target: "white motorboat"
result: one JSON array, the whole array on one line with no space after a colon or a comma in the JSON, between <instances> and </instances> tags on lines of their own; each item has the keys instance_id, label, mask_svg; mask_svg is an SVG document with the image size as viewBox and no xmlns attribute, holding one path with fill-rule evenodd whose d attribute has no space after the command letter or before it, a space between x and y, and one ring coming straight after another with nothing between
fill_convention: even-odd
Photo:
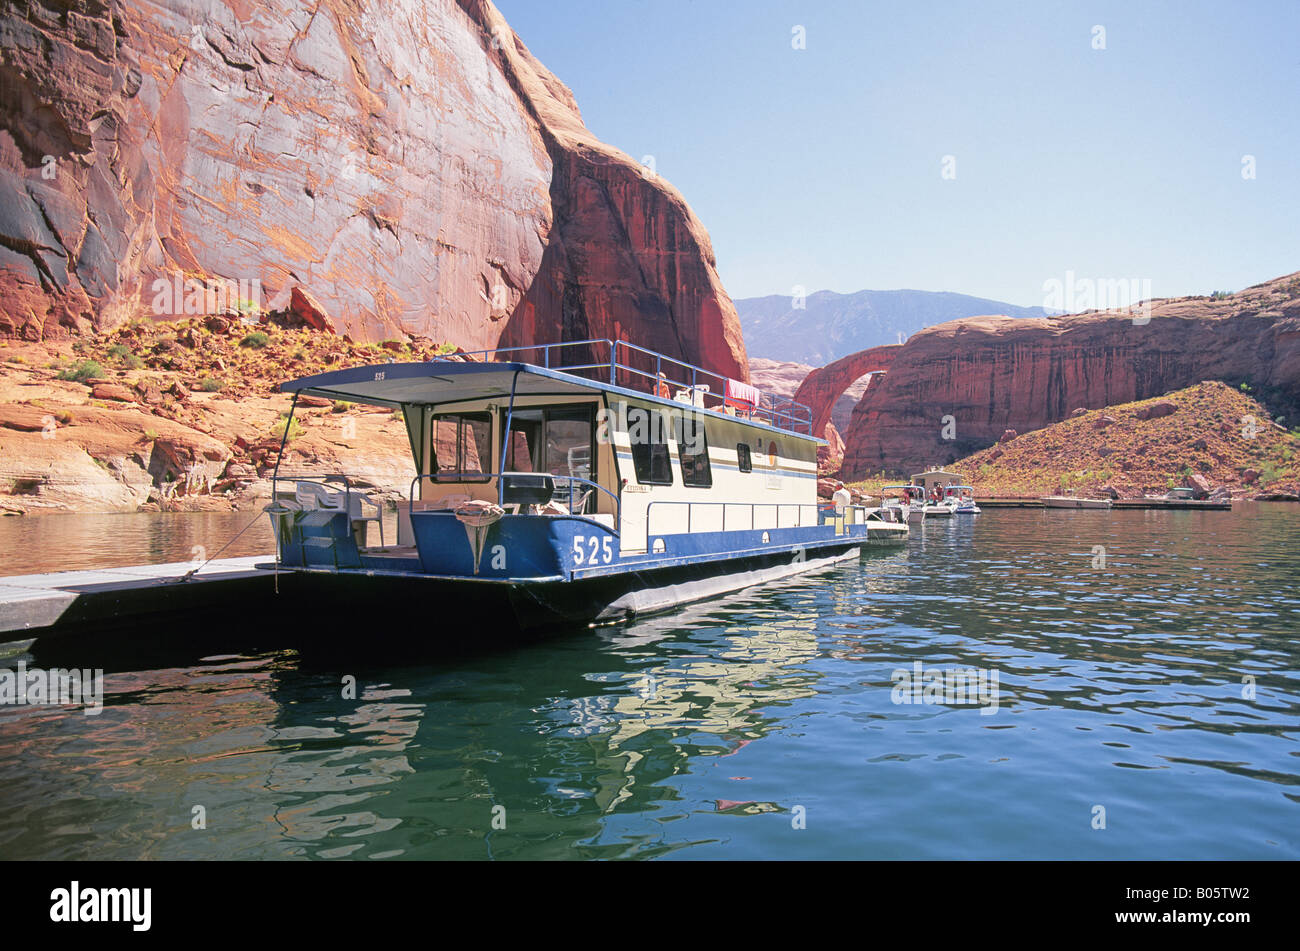
<instances>
[{"instance_id":1,"label":"white motorboat","mask_svg":"<svg viewBox=\"0 0 1300 951\"><path fill-rule=\"evenodd\" d=\"M1083 509L1110 509L1112 504L1110 499L1095 499L1066 496L1048 496L1040 498L1045 507L1052 508Z\"/></svg>"},{"instance_id":2,"label":"white motorboat","mask_svg":"<svg viewBox=\"0 0 1300 951\"><path fill-rule=\"evenodd\" d=\"M922 521L926 513L924 490L919 486L907 484L884 486L881 491L882 496L880 510L883 517L903 522ZM890 491L898 493L895 495L889 495Z\"/></svg>"},{"instance_id":3,"label":"white motorboat","mask_svg":"<svg viewBox=\"0 0 1300 951\"><path fill-rule=\"evenodd\" d=\"M952 514L959 515L969 515L980 514L981 510L975 502L973 496L974 491L973 487L965 485L950 485L945 488L945 501L951 500L956 504Z\"/></svg>"}]
</instances>

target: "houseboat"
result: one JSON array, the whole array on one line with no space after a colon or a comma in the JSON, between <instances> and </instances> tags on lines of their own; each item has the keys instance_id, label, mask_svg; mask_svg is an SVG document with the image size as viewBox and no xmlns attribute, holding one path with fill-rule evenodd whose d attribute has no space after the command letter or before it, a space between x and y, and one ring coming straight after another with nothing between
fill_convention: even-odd
<instances>
[{"instance_id":1,"label":"houseboat","mask_svg":"<svg viewBox=\"0 0 1300 951\"><path fill-rule=\"evenodd\" d=\"M863 506L818 504L816 448L807 407L624 341L589 340L469 354L419 363L395 363L338 370L282 384L297 402L307 396L389 407L403 418L415 468L408 497L399 506L396 539L386 545L375 503L344 475L326 479L292 479L275 470L271 513L278 545L275 570L316 580L320 591L354 600L382 590L410 598L438 597L440 618L451 610L528 629L581 622L602 623L647 614L855 558L864 546L902 543L909 529ZM379 545L371 544L372 527L380 528Z\"/></svg>"}]
</instances>

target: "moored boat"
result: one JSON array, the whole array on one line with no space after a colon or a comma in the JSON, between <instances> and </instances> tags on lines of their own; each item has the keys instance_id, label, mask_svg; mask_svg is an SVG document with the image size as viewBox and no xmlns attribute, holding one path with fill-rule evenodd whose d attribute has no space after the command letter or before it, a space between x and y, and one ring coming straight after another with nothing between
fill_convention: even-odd
<instances>
[{"instance_id":1,"label":"moored boat","mask_svg":"<svg viewBox=\"0 0 1300 951\"><path fill-rule=\"evenodd\" d=\"M980 514L981 510L975 502L973 495L974 491L973 487L966 485L951 485L944 488L945 501L950 501L954 504L953 515L969 515Z\"/></svg>"},{"instance_id":2,"label":"moored boat","mask_svg":"<svg viewBox=\"0 0 1300 951\"><path fill-rule=\"evenodd\" d=\"M1180 486L1169 489L1164 495L1143 495L1141 508L1173 508L1229 510L1233 507L1231 497L1226 489L1219 488L1199 500L1195 489L1190 486Z\"/></svg>"},{"instance_id":3,"label":"moored boat","mask_svg":"<svg viewBox=\"0 0 1300 951\"><path fill-rule=\"evenodd\" d=\"M956 502L952 500L944 499L942 500L931 500L926 502L924 506L924 513L927 518L939 517L944 518L952 517L955 513L956 509Z\"/></svg>"},{"instance_id":4,"label":"moored boat","mask_svg":"<svg viewBox=\"0 0 1300 951\"><path fill-rule=\"evenodd\" d=\"M911 475L912 485L920 488L923 494L925 517L950 517L956 514L959 502L957 498L949 496L946 489L957 486L962 478L956 473L943 470L936 466L922 472Z\"/></svg>"},{"instance_id":5,"label":"moored boat","mask_svg":"<svg viewBox=\"0 0 1300 951\"><path fill-rule=\"evenodd\" d=\"M521 629L576 622L606 622L657 611L856 557L864 546L902 543L908 527L861 505L818 506L816 494L818 439L811 434L811 412L800 404L623 341L594 340L494 351L423 363L355 367L287 382L280 388L298 398L310 396L388 407L402 414L416 470L407 500L399 507L396 544L368 544L373 504L345 475L330 480L292 479L276 469L271 514L277 538L278 570L347 581L352 591L372 581L419 596L424 583L439 585L457 600L500 610Z\"/></svg>"},{"instance_id":6,"label":"moored boat","mask_svg":"<svg viewBox=\"0 0 1300 951\"><path fill-rule=\"evenodd\" d=\"M880 511L886 518L904 523L921 521L925 518L926 504L923 490L917 486L909 484L883 486Z\"/></svg>"},{"instance_id":7,"label":"moored boat","mask_svg":"<svg viewBox=\"0 0 1300 951\"><path fill-rule=\"evenodd\" d=\"M1052 508L1087 509L1112 509L1112 503L1110 499L1097 499L1067 496L1047 496L1040 499L1045 507Z\"/></svg>"}]
</instances>

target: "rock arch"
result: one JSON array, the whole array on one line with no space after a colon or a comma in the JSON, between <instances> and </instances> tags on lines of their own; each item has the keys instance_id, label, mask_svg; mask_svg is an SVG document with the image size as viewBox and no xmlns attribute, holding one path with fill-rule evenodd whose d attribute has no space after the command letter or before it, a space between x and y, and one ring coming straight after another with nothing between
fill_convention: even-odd
<instances>
[{"instance_id":1,"label":"rock arch","mask_svg":"<svg viewBox=\"0 0 1300 951\"><path fill-rule=\"evenodd\" d=\"M800 385L794 397L795 401L809 407L812 411L813 435L824 436L834 404L850 385L868 373L887 370L903 344L890 344L867 349L848 355L811 372Z\"/></svg>"}]
</instances>

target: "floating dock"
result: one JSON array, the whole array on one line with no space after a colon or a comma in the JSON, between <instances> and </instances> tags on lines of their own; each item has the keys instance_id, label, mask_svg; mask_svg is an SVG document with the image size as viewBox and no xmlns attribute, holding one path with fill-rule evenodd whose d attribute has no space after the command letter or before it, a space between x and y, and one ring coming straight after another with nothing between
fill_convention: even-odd
<instances>
[{"instance_id":1,"label":"floating dock","mask_svg":"<svg viewBox=\"0 0 1300 951\"><path fill-rule=\"evenodd\" d=\"M1191 500L1139 499L1130 500L1115 500L1112 504L1112 509L1189 509L1212 510L1231 510L1233 504L1229 501Z\"/></svg>"},{"instance_id":2,"label":"floating dock","mask_svg":"<svg viewBox=\"0 0 1300 951\"><path fill-rule=\"evenodd\" d=\"M1111 510L1189 509L1200 510L1231 510L1233 503L1225 501L1194 500L1138 499L1113 500ZM978 498L977 503L981 509L1016 508L1030 508L1041 509L1046 507L1040 499L1016 498L992 499ZM1101 509L1078 509L1082 511L1098 511ZM1075 511L1063 507L1060 511Z\"/></svg>"},{"instance_id":3,"label":"floating dock","mask_svg":"<svg viewBox=\"0 0 1300 951\"><path fill-rule=\"evenodd\" d=\"M125 623L136 624L182 612L201 611L218 606L228 609L234 599L272 594L275 581L273 573L253 567L274 560L271 554L211 561L186 580L196 563L186 562L62 572L0 578L0 640L15 641L51 631L109 627Z\"/></svg>"}]
</instances>

